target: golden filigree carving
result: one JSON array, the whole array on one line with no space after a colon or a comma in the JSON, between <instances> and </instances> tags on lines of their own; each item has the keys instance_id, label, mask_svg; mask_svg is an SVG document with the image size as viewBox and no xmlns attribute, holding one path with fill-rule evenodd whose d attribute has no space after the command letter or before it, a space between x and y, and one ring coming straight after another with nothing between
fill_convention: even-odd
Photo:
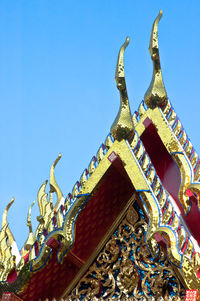
<instances>
[{"instance_id":1,"label":"golden filigree carving","mask_svg":"<svg viewBox=\"0 0 200 301\"><path fill-rule=\"evenodd\" d=\"M147 106L152 108L163 105L166 102L167 98L167 94L164 85L162 77L160 61L158 43L158 24L162 16L162 11L160 11L159 14L155 20L152 29L149 47L149 52L150 52L153 63L153 73L152 80L148 89L144 97L144 100Z\"/></svg>"},{"instance_id":2,"label":"golden filigree carving","mask_svg":"<svg viewBox=\"0 0 200 301\"><path fill-rule=\"evenodd\" d=\"M117 116L111 128L111 132L114 138L120 141L121 140L127 138L128 136L134 129L131 113L129 103L126 86L124 70L124 61L123 63L124 52L129 43L129 38L127 37L125 42L122 46L119 52L117 64L116 69L115 78L118 90L120 91L120 108Z\"/></svg>"},{"instance_id":3,"label":"golden filigree carving","mask_svg":"<svg viewBox=\"0 0 200 301\"><path fill-rule=\"evenodd\" d=\"M181 296L184 301L184 290L173 269L168 261L165 253L161 249L158 260L154 262L145 244L145 233L147 229L147 224L142 213L138 214L135 208L131 206L128 210L126 216L120 224L117 229L86 273L76 286L68 297L66 295L66 300L94 300L109 300L113 299L120 300L142 300L153 300L153 298L164 298L161 300L180 300Z\"/></svg>"},{"instance_id":4,"label":"golden filigree carving","mask_svg":"<svg viewBox=\"0 0 200 301\"><path fill-rule=\"evenodd\" d=\"M137 301L135 300L144 301L184 301L185 299L185 297L180 298L180 297L173 298L167 296L165 297L160 297L159 299L155 298L148 298L148 299L144 297L135 298L137 297L128 298L128 301ZM92 301L101 301L106 300L102 298L98 298L94 296L94 298L93 296ZM58 300L60 301L70 301L74 300L70 297L68 297L64 299L62 298ZM43 301L58 301L54 298L53 300L46 299ZM127 301L127 299L122 299L122 301ZM78 301L80 301L79 299L75 299ZM91 299L84 299L87 300L91 300ZM110 301L113 299L109 299ZM41 301L41 299L38 300ZM196 300L199 301L199 299Z\"/></svg>"}]
</instances>

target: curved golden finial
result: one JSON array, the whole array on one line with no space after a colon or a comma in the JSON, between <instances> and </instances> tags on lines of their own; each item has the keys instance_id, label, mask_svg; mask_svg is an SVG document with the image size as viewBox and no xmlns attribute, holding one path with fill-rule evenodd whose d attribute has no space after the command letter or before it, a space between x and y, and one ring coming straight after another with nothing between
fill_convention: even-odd
<instances>
[{"instance_id":1,"label":"curved golden finial","mask_svg":"<svg viewBox=\"0 0 200 301\"><path fill-rule=\"evenodd\" d=\"M42 197L46 194L46 187L48 180L46 180L41 186L38 192L37 196L37 200L40 212L40 215L41 217L44 216L45 212L45 209L48 203L46 199L45 201L45 198Z\"/></svg>"},{"instance_id":2,"label":"curved golden finial","mask_svg":"<svg viewBox=\"0 0 200 301\"><path fill-rule=\"evenodd\" d=\"M32 208L35 203L35 200L31 205L28 212L27 221L27 225L29 228L29 235L27 240L24 246L25 250L29 250L34 243L35 242L35 238L33 234L31 220L31 212Z\"/></svg>"},{"instance_id":3,"label":"curved golden finial","mask_svg":"<svg viewBox=\"0 0 200 301\"><path fill-rule=\"evenodd\" d=\"M7 217L8 211L11 206L14 202L15 199L13 197L6 207L3 214L2 221L2 228L8 224L7 219Z\"/></svg>"},{"instance_id":4,"label":"curved golden finial","mask_svg":"<svg viewBox=\"0 0 200 301\"><path fill-rule=\"evenodd\" d=\"M125 42L122 46L119 52L116 69L115 76L117 87L120 92L120 108L117 116L111 128L111 133L115 139L119 140L126 139L130 133L134 130L129 103L126 86L124 70L124 62L123 60L124 56L124 52L129 43L129 37L127 37Z\"/></svg>"},{"instance_id":5,"label":"curved golden finial","mask_svg":"<svg viewBox=\"0 0 200 301\"><path fill-rule=\"evenodd\" d=\"M62 155L61 156L61 152L54 162L51 168L50 173L50 193L51 193L55 192L57 196L57 201L55 206L54 209L54 210L58 211L57 210L59 206L60 200L62 199L63 195L55 179L54 171L56 166Z\"/></svg>"},{"instance_id":6,"label":"curved golden finial","mask_svg":"<svg viewBox=\"0 0 200 301\"><path fill-rule=\"evenodd\" d=\"M28 226L30 231L32 231L31 219L31 215L32 207L34 206L35 202L34 200L30 207L28 212L27 221L27 226Z\"/></svg>"},{"instance_id":7,"label":"curved golden finial","mask_svg":"<svg viewBox=\"0 0 200 301\"><path fill-rule=\"evenodd\" d=\"M158 44L158 24L162 16L162 11L161 9L158 15L153 24L150 41L149 48L149 52L150 52L153 63L153 74L151 82L149 87L146 93L145 92L144 100L147 106L151 108L152 108L163 105L166 102L167 98L167 94L164 85L161 70L161 69Z\"/></svg>"},{"instance_id":8,"label":"curved golden finial","mask_svg":"<svg viewBox=\"0 0 200 301\"><path fill-rule=\"evenodd\" d=\"M9 209L14 202L15 199L13 197L6 207L3 214L2 221L2 230L5 226L6 228L7 226L6 231L9 241L9 245L11 245L14 240L13 234L12 233L8 226L7 216L8 212Z\"/></svg>"}]
</instances>

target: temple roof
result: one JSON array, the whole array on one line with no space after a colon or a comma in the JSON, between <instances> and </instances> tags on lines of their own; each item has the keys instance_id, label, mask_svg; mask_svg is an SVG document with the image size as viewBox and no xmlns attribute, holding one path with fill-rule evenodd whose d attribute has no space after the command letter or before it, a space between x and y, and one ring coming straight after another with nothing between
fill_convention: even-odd
<instances>
[{"instance_id":1,"label":"temple roof","mask_svg":"<svg viewBox=\"0 0 200 301\"><path fill-rule=\"evenodd\" d=\"M0 236L0 262L1 266L0 275L0 292L13 292L24 300L35 300L55 297L60 298L63 294L68 295L104 246L109 237L120 223L129 208L136 200L139 207L137 214L144 214L146 223L145 238L146 247L155 262L162 250L184 288L195 289L200 288L200 247L200 236L198 227L200 203L200 163L199 158L180 121L167 95L162 76L158 44L158 24L163 12L161 11L153 24L149 49L153 64L153 71L152 80L137 111L131 114L125 78L124 63L124 52L129 42L128 37L120 49L117 62L115 78L120 97L120 106L118 114L111 128L110 132L93 157L68 195L63 195L60 187L55 178L55 168L61 157L61 153L52 165L50 172L49 191L47 192L47 180L42 184L38 192L37 199L40 214L37 218L38 226L34 234L32 229L31 216L32 202L27 217L27 223L29 234L23 248L19 251L7 219L8 211L14 200L13 198L4 211ZM53 194L57 195L55 204L53 204Z\"/></svg>"}]
</instances>

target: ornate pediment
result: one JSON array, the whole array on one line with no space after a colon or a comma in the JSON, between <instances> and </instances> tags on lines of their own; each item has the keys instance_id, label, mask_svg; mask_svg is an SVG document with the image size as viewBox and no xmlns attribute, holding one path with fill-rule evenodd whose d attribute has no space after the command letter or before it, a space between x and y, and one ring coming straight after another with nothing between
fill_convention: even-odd
<instances>
[{"instance_id":1,"label":"ornate pediment","mask_svg":"<svg viewBox=\"0 0 200 301\"><path fill-rule=\"evenodd\" d=\"M161 296L165 300L184 300L185 290L182 285L167 257L166 250L161 247L157 258L153 259L147 247L145 240L145 235L148 225L148 221L136 200L128 209L119 225L109 239L104 247L98 255L85 274L79 281L66 300L109 300L113 299L118 300L153 300L154 297L157 301Z\"/></svg>"}]
</instances>

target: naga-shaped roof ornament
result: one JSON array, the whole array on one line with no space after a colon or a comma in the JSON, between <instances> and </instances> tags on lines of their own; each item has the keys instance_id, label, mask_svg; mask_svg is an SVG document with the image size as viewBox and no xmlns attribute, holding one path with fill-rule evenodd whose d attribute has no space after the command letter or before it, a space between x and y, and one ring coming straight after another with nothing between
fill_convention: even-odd
<instances>
[{"instance_id":1,"label":"naga-shaped roof ornament","mask_svg":"<svg viewBox=\"0 0 200 301\"><path fill-rule=\"evenodd\" d=\"M149 49L153 63L153 74L151 82L149 87L145 94L144 99L145 102L148 107L153 108L155 107L164 105L167 99L167 94L164 85L161 70L161 69L158 44L158 24L162 16L162 11L161 9L158 15L153 24L150 40Z\"/></svg>"},{"instance_id":2,"label":"naga-shaped roof ornament","mask_svg":"<svg viewBox=\"0 0 200 301\"><path fill-rule=\"evenodd\" d=\"M56 166L58 162L62 156L61 152L54 162L51 168L50 173L50 194L54 192L56 193L57 197L57 201L54 208L54 211L57 211L59 207L61 199L63 198L63 195L60 188L59 187L55 179L54 171Z\"/></svg>"},{"instance_id":3,"label":"naga-shaped roof ornament","mask_svg":"<svg viewBox=\"0 0 200 301\"><path fill-rule=\"evenodd\" d=\"M15 254L13 254L12 250L12 246L14 242L14 238L10 229L8 225L7 216L9 208L10 208L14 201L13 197L6 207L3 214L2 223L2 227L0 233L0 281L5 281L8 273L16 266L16 258Z\"/></svg>"},{"instance_id":4,"label":"naga-shaped roof ornament","mask_svg":"<svg viewBox=\"0 0 200 301\"><path fill-rule=\"evenodd\" d=\"M43 219L46 212L46 208L48 204L47 195L46 190L45 192L46 188L46 187L48 180L46 180L41 186L38 192L37 199L39 209L40 213L40 216L37 217L37 219L39 222L43 222L44 224L44 219Z\"/></svg>"},{"instance_id":5,"label":"naga-shaped roof ornament","mask_svg":"<svg viewBox=\"0 0 200 301\"><path fill-rule=\"evenodd\" d=\"M46 180L41 186L38 192L37 198L40 214L37 218L40 224L39 225L36 231L35 237L36 236L37 238L38 233L42 232L45 228L46 229L50 221L53 216L54 212L58 210L60 206L63 199L63 195L61 190L56 181L54 172L56 166L62 155L60 153L59 155L52 165L51 167L50 174L50 184L49 201L48 199L48 195L46 192L46 186L48 181ZM57 196L57 200L55 206L53 206L53 193L55 192Z\"/></svg>"},{"instance_id":6,"label":"naga-shaped roof ornament","mask_svg":"<svg viewBox=\"0 0 200 301\"><path fill-rule=\"evenodd\" d=\"M126 139L134 129L134 126L132 120L130 108L129 103L126 86L124 70L124 62L123 60L124 56L124 52L129 43L129 37L127 37L125 42L122 46L119 52L116 69L115 76L117 87L120 92L120 106L118 114L111 128L111 133L115 139L119 140Z\"/></svg>"},{"instance_id":7,"label":"naga-shaped roof ornament","mask_svg":"<svg viewBox=\"0 0 200 301\"><path fill-rule=\"evenodd\" d=\"M32 228L31 217L31 212L32 208L35 203L35 200L31 205L28 212L27 221L27 225L29 228L29 235L26 242L24 246L25 250L29 250L31 248L35 241L35 239Z\"/></svg>"},{"instance_id":8,"label":"naga-shaped roof ornament","mask_svg":"<svg viewBox=\"0 0 200 301\"><path fill-rule=\"evenodd\" d=\"M6 228L6 233L8 237L9 241L9 245L11 246L14 240L13 234L12 233L9 227L8 226L7 216L9 208L11 207L14 202L15 199L13 197L6 207L3 214L2 221L2 229Z\"/></svg>"}]
</instances>

